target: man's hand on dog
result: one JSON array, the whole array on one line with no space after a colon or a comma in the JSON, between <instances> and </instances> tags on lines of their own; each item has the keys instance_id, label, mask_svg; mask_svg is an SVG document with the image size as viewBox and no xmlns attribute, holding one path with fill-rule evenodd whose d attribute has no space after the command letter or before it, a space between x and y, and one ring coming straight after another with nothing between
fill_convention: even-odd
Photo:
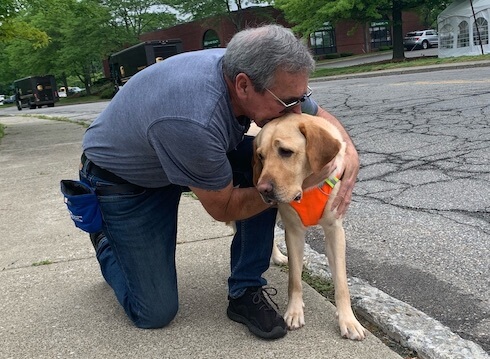
<instances>
[{"instance_id":1,"label":"man's hand on dog","mask_svg":"<svg viewBox=\"0 0 490 359\"><path fill-rule=\"evenodd\" d=\"M344 169L337 169L341 171L338 176L341 180L339 191L332 204L332 211L336 210L336 218L341 218L345 215L351 202L353 189L359 172L360 167L359 158L357 152L353 146L347 146L346 153L344 159Z\"/></svg>"}]
</instances>

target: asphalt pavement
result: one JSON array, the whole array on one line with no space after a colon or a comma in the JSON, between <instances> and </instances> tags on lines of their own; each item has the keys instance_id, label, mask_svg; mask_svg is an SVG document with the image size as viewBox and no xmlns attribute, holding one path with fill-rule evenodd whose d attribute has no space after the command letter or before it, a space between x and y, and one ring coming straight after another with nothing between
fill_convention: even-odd
<instances>
[{"instance_id":1,"label":"asphalt pavement","mask_svg":"<svg viewBox=\"0 0 490 359\"><path fill-rule=\"evenodd\" d=\"M465 63L446 66L416 68L401 74L385 71L380 74L365 74L364 78L339 79L335 81L319 81L312 84L317 99L340 118L348 129L360 153L362 166L352 205L345 222L348 239L348 273L359 277L399 299L403 300L442 322L464 338L475 341L488 352L490 348L489 286L490 264L488 215L490 188L488 105L490 101L487 76L488 67L476 68ZM313 248L321 252L323 247L320 230L308 238L319 238L309 242ZM484 61L479 66L489 63Z\"/></svg>"}]
</instances>

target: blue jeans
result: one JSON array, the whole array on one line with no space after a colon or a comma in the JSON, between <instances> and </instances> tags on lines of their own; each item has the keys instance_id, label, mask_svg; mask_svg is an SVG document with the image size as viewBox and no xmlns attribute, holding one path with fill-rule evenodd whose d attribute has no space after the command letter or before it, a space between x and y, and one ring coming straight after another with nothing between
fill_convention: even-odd
<instances>
[{"instance_id":1,"label":"blue jeans","mask_svg":"<svg viewBox=\"0 0 490 359\"><path fill-rule=\"evenodd\" d=\"M123 193L98 194L103 220L103 230L106 237L99 244L96 255L104 278L114 291L117 299L135 325L141 328L156 328L166 326L175 316L178 309L178 297L175 258L177 226L177 212L181 194L186 189L175 184L156 189L140 188ZM240 297L248 287L266 285L266 280L261 276L268 268L272 249L276 209L269 209L251 218L236 223L237 231L231 244L231 274L228 281L230 298ZM244 141L228 156L233 169L234 184L244 187L252 186L252 171L251 167L252 141L251 137L245 137ZM93 175L87 169L88 161L80 171L80 179L96 188L115 184Z\"/></svg>"}]
</instances>

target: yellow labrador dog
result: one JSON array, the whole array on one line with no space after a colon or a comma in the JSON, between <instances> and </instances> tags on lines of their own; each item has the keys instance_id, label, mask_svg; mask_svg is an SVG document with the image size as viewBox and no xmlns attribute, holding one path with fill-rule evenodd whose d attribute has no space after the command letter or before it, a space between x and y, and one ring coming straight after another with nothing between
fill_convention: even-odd
<instances>
[{"instance_id":1,"label":"yellow labrador dog","mask_svg":"<svg viewBox=\"0 0 490 359\"><path fill-rule=\"evenodd\" d=\"M277 203L285 229L289 268L288 306L284 317L289 329L297 329L305 324L301 279L306 227L317 224L322 226L325 233L326 250L335 288L335 298L341 335L354 340L365 339L366 331L354 316L352 309L347 281L345 255L346 246L342 219L337 219L330 206L340 186L335 185L339 180L334 173L316 186L306 189L302 187L304 179L313 174L320 172L323 167L332 161L336 161L336 168L343 168L342 164L346 146L338 129L323 118L302 114L291 113L274 120L265 125L255 138L254 147L254 183L266 203Z\"/></svg>"}]
</instances>

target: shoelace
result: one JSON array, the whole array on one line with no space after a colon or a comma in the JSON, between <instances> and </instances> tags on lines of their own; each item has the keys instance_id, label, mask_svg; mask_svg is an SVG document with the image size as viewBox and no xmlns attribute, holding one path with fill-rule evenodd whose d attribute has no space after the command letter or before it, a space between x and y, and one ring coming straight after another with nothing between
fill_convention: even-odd
<instances>
[{"instance_id":1,"label":"shoelace","mask_svg":"<svg viewBox=\"0 0 490 359\"><path fill-rule=\"evenodd\" d=\"M273 295L274 297L277 293L277 289L273 287L261 287L255 292L253 296L252 301L254 304L258 304L262 301L262 305L258 309L266 308L266 310L273 310L275 311L279 309L277 304L272 298ZM270 302L272 302L274 305L276 309L273 308Z\"/></svg>"}]
</instances>

